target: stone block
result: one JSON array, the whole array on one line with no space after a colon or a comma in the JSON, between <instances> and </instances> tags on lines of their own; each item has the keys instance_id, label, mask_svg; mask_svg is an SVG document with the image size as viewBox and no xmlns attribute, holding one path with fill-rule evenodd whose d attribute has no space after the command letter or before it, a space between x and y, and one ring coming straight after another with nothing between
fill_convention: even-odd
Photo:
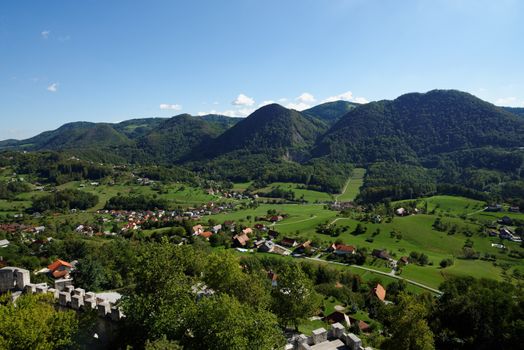
<instances>
[{"instance_id":1,"label":"stone block","mask_svg":"<svg viewBox=\"0 0 524 350\"><path fill-rule=\"evenodd\" d=\"M84 303L84 299L83 296L79 295L73 295L71 298L71 307L76 310L78 310L83 307Z\"/></svg>"},{"instance_id":2,"label":"stone block","mask_svg":"<svg viewBox=\"0 0 524 350\"><path fill-rule=\"evenodd\" d=\"M76 288L74 289L72 294L74 295L78 295L82 297L84 297L85 293L85 290L81 288Z\"/></svg>"},{"instance_id":3,"label":"stone block","mask_svg":"<svg viewBox=\"0 0 524 350\"><path fill-rule=\"evenodd\" d=\"M324 328L320 328L312 331L313 344L317 344L327 341L327 330L324 329Z\"/></svg>"},{"instance_id":4,"label":"stone block","mask_svg":"<svg viewBox=\"0 0 524 350\"><path fill-rule=\"evenodd\" d=\"M93 292L86 292L85 295L84 299L86 300L87 299L91 299L95 300L96 303L96 294Z\"/></svg>"},{"instance_id":5,"label":"stone block","mask_svg":"<svg viewBox=\"0 0 524 350\"><path fill-rule=\"evenodd\" d=\"M34 294L36 291L36 286L37 285L33 284L30 283L25 286L24 291L28 294Z\"/></svg>"},{"instance_id":6,"label":"stone block","mask_svg":"<svg viewBox=\"0 0 524 350\"><path fill-rule=\"evenodd\" d=\"M123 317L123 313L122 313L121 309L115 306L111 308L111 314L110 312L111 320L114 321L118 321Z\"/></svg>"},{"instance_id":7,"label":"stone block","mask_svg":"<svg viewBox=\"0 0 524 350\"><path fill-rule=\"evenodd\" d=\"M344 326L340 323L337 322L332 325L333 336L336 338L341 339L345 330Z\"/></svg>"},{"instance_id":8,"label":"stone block","mask_svg":"<svg viewBox=\"0 0 524 350\"><path fill-rule=\"evenodd\" d=\"M96 299L84 299L84 308L89 309L95 309L97 306Z\"/></svg>"},{"instance_id":9,"label":"stone block","mask_svg":"<svg viewBox=\"0 0 524 350\"><path fill-rule=\"evenodd\" d=\"M352 333L348 333L350 334L345 333L345 337L346 339L345 343L349 348L351 350L358 350L361 348L362 344L362 343L361 339L354 334Z\"/></svg>"},{"instance_id":10,"label":"stone block","mask_svg":"<svg viewBox=\"0 0 524 350\"><path fill-rule=\"evenodd\" d=\"M104 302L98 303L97 308L99 316L103 317L111 313L111 308L109 302L105 301Z\"/></svg>"},{"instance_id":11,"label":"stone block","mask_svg":"<svg viewBox=\"0 0 524 350\"><path fill-rule=\"evenodd\" d=\"M68 305L71 301L71 294L67 292L59 292L59 296L58 299L59 305L64 306L68 306Z\"/></svg>"},{"instance_id":12,"label":"stone block","mask_svg":"<svg viewBox=\"0 0 524 350\"><path fill-rule=\"evenodd\" d=\"M311 350L312 348L309 344L305 343L301 344L299 344L297 348L297 350Z\"/></svg>"},{"instance_id":13,"label":"stone block","mask_svg":"<svg viewBox=\"0 0 524 350\"><path fill-rule=\"evenodd\" d=\"M72 294L74 290L75 289L73 285L66 285L63 290L64 291L70 294Z\"/></svg>"},{"instance_id":14,"label":"stone block","mask_svg":"<svg viewBox=\"0 0 524 350\"><path fill-rule=\"evenodd\" d=\"M0 270L0 291L1 293L6 292L15 288L15 284L16 282L14 272L15 274L15 268L11 267L5 267L1 269Z\"/></svg>"},{"instance_id":15,"label":"stone block","mask_svg":"<svg viewBox=\"0 0 524 350\"><path fill-rule=\"evenodd\" d=\"M36 286L36 293L39 294L44 294L48 292L48 286L46 285L40 285Z\"/></svg>"},{"instance_id":16,"label":"stone block","mask_svg":"<svg viewBox=\"0 0 524 350\"><path fill-rule=\"evenodd\" d=\"M16 283L16 287L21 290L23 290L24 289L26 285L30 284L30 273L29 271L24 269L16 268L14 275Z\"/></svg>"}]
</instances>

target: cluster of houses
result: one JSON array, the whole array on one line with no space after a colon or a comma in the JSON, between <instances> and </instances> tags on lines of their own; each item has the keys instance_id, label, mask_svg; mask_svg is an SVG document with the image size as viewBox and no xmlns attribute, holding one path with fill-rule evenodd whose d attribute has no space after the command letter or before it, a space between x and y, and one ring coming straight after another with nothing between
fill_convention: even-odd
<instances>
[{"instance_id":1,"label":"cluster of houses","mask_svg":"<svg viewBox=\"0 0 524 350\"><path fill-rule=\"evenodd\" d=\"M400 216L405 216L414 215L419 213L419 209L416 208L412 209L407 209L402 207L398 207L400 208L395 209L395 215Z\"/></svg>"},{"instance_id":2,"label":"cluster of houses","mask_svg":"<svg viewBox=\"0 0 524 350\"><path fill-rule=\"evenodd\" d=\"M487 212L502 212L504 211L504 207L500 204L491 204L484 208L484 211ZM510 206L508 209L509 212L519 213L520 211L520 207L516 206Z\"/></svg>"},{"instance_id":3,"label":"cluster of houses","mask_svg":"<svg viewBox=\"0 0 524 350\"><path fill-rule=\"evenodd\" d=\"M17 223L10 223L6 224L0 224L0 231L12 234L17 233L27 233L36 234L43 233L45 230L45 226L36 226Z\"/></svg>"},{"instance_id":4,"label":"cluster of houses","mask_svg":"<svg viewBox=\"0 0 524 350\"><path fill-rule=\"evenodd\" d=\"M499 238L502 239L511 241L516 242L522 242L522 238L515 234L515 232L511 229L506 226L504 226L499 229Z\"/></svg>"}]
</instances>

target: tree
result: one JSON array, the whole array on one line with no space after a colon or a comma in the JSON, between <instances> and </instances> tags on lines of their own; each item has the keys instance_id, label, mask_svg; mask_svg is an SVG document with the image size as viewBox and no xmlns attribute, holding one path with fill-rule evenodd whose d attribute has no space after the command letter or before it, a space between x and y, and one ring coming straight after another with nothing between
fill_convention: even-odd
<instances>
[{"instance_id":1,"label":"tree","mask_svg":"<svg viewBox=\"0 0 524 350\"><path fill-rule=\"evenodd\" d=\"M438 299L434 314L431 317L435 319L433 327L438 347L445 349L488 349L492 348L503 349L513 349L520 348L524 338L524 299L519 289L513 285L509 283L485 279L475 279L471 277L461 277L445 281L439 288L444 294Z\"/></svg>"},{"instance_id":2,"label":"tree","mask_svg":"<svg viewBox=\"0 0 524 350\"><path fill-rule=\"evenodd\" d=\"M240 262L236 256L228 252L224 253L211 254L208 258L208 262L204 274L204 280L208 286L215 291L227 293L234 296L240 301L257 308L268 308L270 301L269 287L270 285L269 280L264 276L260 274L259 270L252 270L244 272L247 269L241 269Z\"/></svg>"},{"instance_id":3,"label":"tree","mask_svg":"<svg viewBox=\"0 0 524 350\"><path fill-rule=\"evenodd\" d=\"M395 350L399 349L410 350L430 350L435 349L433 334L426 320L429 314L429 311L426 305L412 296L401 292L398 297L398 303L393 306L389 306L386 311L387 315L384 323L387 325L387 330L391 333L391 337L382 344L382 348L386 350Z\"/></svg>"},{"instance_id":4,"label":"tree","mask_svg":"<svg viewBox=\"0 0 524 350\"><path fill-rule=\"evenodd\" d=\"M146 339L158 339L165 335L169 340L180 339L187 329L191 317L195 309L195 295L192 290L195 281L192 275L199 272L198 261L195 257L191 247L186 248L174 246L164 240L160 243L153 243L145 244L139 254L136 265L133 269L136 283L134 289L122 299L123 310L126 315L125 324L130 342L137 344L143 344Z\"/></svg>"},{"instance_id":5,"label":"tree","mask_svg":"<svg viewBox=\"0 0 524 350\"><path fill-rule=\"evenodd\" d=\"M90 291L96 291L100 290L103 285L106 281L106 276L104 271L104 267L101 262L97 259L90 255L85 258L80 260L77 265L75 270L72 273L75 282L78 286Z\"/></svg>"},{"instance_id":6,"label":"tree","mask_svg":"<svg viewBox=\"0 0 524 350\"><path fill-rule=\"evenodd\" d=\"M165 337L165 336L161 338L153 341L147 340L145 344L145 350L182 350L183 348L178 342L169 340Z\"/></svg>"},{"instance_id":7,"label":"tree","mask_svg":"<svg viewBox=\"0 0 524 350\"><path fill-rule=\"evenodd\" d=\"M447 258L442 260L441 259L440 266L441 268L445 268L449 266L453 265L453 260L449 258Z\"/></svg>"},{"instance_id":8,"label":"tree","mask_svg":"<svg viewBox=\"0 0 524 350\"><path fill-rule=\"evenodd\" d=\"M77 331L78 322L73 311L58 311L53 307L52 298L48 295L22 295L16 301L16 305L10 300L11 294L6 294L0 297L0 349L35 349L48 350L67 347L73 344L73 337Z\"/></svg>"},{"instance_id":9,"label":"tree","mask_svg":"<svg viewBox=\"0 0 524 350\"><path fill-rule=\"evenodd\" d=\"M282 265L278 272L277 286L273 288L273 303L272 310L278 316L280 324L285 327L291 322L294 326L297 331L299 321L312 315L320 307L320 299L318 295L314 290L312 281L307 277L300 266L295 263Z\"/></svg>"},{"instance_id":10,"label":"tree","mask_svg":"<svg viewBox=\"0 0 524 350\"><path fill-rule=\"evenodd\" d=\"M265 310L257 310L247 304L240 303L237 299L226 294L221 294L203 299L197 304L197 309L190 327L191 337L186 336L183 342L187 349L215 349L219 350L238 349L274 349L283 347L285 343L275 315Z\"/></svg>"}]
</instances>

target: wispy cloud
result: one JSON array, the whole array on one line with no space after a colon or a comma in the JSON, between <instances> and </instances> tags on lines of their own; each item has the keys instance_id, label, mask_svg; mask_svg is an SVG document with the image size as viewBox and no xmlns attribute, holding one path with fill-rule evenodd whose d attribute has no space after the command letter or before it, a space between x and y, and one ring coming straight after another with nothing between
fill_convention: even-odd
<instances>
[{"instance_id":1,"label":"wispy cloud","mask_svg":"<svg viewBox=\"0 0 524 350\"><path fill-rule=\"evenodd\" d=\"M305 103L310 104L308 103L313 103L316 101L315 97L311 94L307 92L304 92L299 96L295 99L301 103Z\"/></svg>"},{"instance_id":2,"label":"wispy cloud","mask_svg":"<svg viewBox=\"0 0 524 350\"><path fill-rule=\"evenodd\" d=\"M290 109L294 109L300 111L310 108L316 101L315 97L311 94L307 92L304 92L296 98L295 97L295 102L291 102L287 104L286 105L285 107Z\"/></svg>"},{"instance_id":3,"label":"wispy cloud","mask_svg":"<svg viewBox=\"0 0 524 350\"><path fill-rule=\"evenodd\" d=\"M208 111L201 111L196 114L200 116L211 114L216 114L223 115L231 117L246 117L251 114L255 110L252 108L238 108L236 109L224 110L220 111L215 109Z\"/></svg>"},{"instance_id":4,"label":"wispy cloud","mask_svg":"<svg viewBox=\"0 0 524 350\"><path fill-rule=\"evenodd\" d=\"M275 101L271 100L266 100L262 102L258 105L259 108L267 105L275 103Z\"/></svg>"},{"instance_id":5,"label":"wispy cloud","mask_svg":"<svg viewBox=\"0 0 524 350\"><path fill-rule=\"evenodd\" d=\"M48 39L51 32L50 30L45 30L41 32L41 35L43 39Z\"/></svg>"},{"instance_id":6,"label":"wispy cloud","mask_svg":"<svg viewBox=\"0 0 524 350\"><path fill-rule=\"evenodd\" d=\"M56 92L58 91L59 83L55 82L56 83L53 83L48 86L47 87L47 91L52 92Z\"/></svg>"},{"instance_id":7,"label":"wispy cloud","mask_svg":"<svg viewBox=\"0 0 524 350\"><path fill-rule=\"evenodd\" d=\"M237 97L233 102L232 100L232 104L236 106L252 106L255 102L256 101L252 98L247 96L242 93L237 96Z\"/></svg>"},{"instance_id":8,"label":"wispy cloud","mask_svg":"<svg viewBox=\"0 0 524 350\"><path fill-rule=\"evenodd\" d=\"M159 105L159 108L162 110L173 110L178 111L182 109L182 106L178 104L167 104L163 103Z\"/></svg>"},{"instance_id":9,"label":"wispy cloud","mask_svg":"<svg viewBox=\"0 0 524 350\"><path fill-rule=\"evenodd\" d=\"M340 100L348 101L361 104L364 104L369 102L366 98L362 97L354 97L352 91L348 91L334 96L331 96L327 98L322 101L324 103L328 102L332 102Z\"/></svg>"},{"instance_id":10,"label":"wispy cloud","mask_svg":"<svg viewBox=\"0 0 524 350\"><path fill-rule=\"evenodd\" d=\"M524 99L523 101L519 101L517 97L512 96L510 97L506 97L498 98L495 102L496 105L500 106L519 107L524 107Z\"/></svg>"}]
</instances>

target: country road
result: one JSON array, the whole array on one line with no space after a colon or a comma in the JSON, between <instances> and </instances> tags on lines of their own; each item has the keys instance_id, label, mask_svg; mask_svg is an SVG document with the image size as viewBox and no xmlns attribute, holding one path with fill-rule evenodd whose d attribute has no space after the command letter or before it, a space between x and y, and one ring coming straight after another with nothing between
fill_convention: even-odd
<instances>
[{"instance_id":1,"label":"country road","mask_svg":"<svg viewBox=\"0 0 524 350\"><path fill-rule=\"evenodd\" d=\"M345 266L349 266L360 269L379 274L400 280L403 280L411 284L427 290L439 295L443 295L441 291L418 282L401 277L396 275L392 275L391 273L381 271L357 265L348 265L343 263L323 260L318 258L314 258L306 257L306 259L327 263L331 264L335 264Z\"/></svg>"},{"instance_id":2,"label":"country road","mask_svg":"<svg viewBox=\"0 0 524 350\"><path fill-rule=\"evenodd\" d=\"M342 193L337 194L334 198L335 199L335 203L339 202L338 201L338 198L345 193L349 184L351 180L351 175L346 182L341 192Z\"/></svg>"},{"instance_id":3,"label":"country road","mask_svg":"<svg viewBox=\"0 0 524 350\"><path fill-rule=\"evenodd\" d=\"M303 222L315 219L318 216L314 215L310 217L309 218L293 222L281 223L280 224L275 222L270 225L269 226L269 227L278 226L294 224Z\"/></svg>"},{"instance_id":4,"label":"country road","mask_svg":"<svg viewBox=\"0 0 524 350\"><path fill-rule=\"evenodd\" d=\"M340 220L347 220L351 218L340 217L339 218L335 218L334 220L329 223L329 226L333 225L335 223Z\"/></svg>"}]
</instances>

